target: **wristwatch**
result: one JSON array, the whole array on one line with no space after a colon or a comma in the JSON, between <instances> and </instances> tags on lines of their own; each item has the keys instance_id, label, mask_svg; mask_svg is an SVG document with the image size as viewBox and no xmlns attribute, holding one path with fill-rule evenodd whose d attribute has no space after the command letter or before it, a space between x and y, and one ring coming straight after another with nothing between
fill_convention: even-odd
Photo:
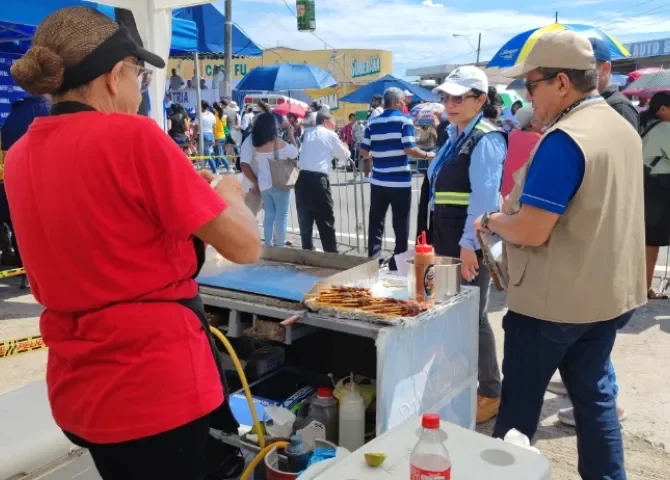
<instances>
[{"instance_id":1,"label":"wristwatch","mask_svg":"<svg viewBox=\"0 0 670 480\"><path fill-rule=\"evenodd\" d=\"M482 227L483 228L490 231L488 227L488 225L490 218L491 212L488 212L483 214L480 224Z\"/></svg>"}]
</instances>

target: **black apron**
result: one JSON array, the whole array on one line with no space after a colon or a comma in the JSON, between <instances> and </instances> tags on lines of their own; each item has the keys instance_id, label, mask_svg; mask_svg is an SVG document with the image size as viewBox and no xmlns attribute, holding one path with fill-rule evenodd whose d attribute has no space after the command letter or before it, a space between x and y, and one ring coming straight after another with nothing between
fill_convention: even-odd
<instances>
[{"instance_id":1,"label":"black apron","mask_svg":"<svg viewBox=\"0 0 670 480\"><path fill-rule=\"evenodd\" d=\"M239 424L232 413L228 401L228 389L224 371L221 364L219 353L209 327L202 299L199 294L194 297L176 300L179 304L192 311L200 321L202 327L209 341L213 357L218 370L224 395L224 403L211 414L211 428L222 431L227 434L234 434L238 432ZM88 111L95 111L93 107L77 102L61 102L53 105L51 109L51 115L71 114ZM197 263L196 270L191 278L195 279L204 265L206 257L206 248L204 242L197 237L193 237L193 245ZM169 300L140 300L140 302L169 302ZM75 437L69 433L68 436ZM83 446L78 442L74 442Z\"/></svg>"}]
</instances>

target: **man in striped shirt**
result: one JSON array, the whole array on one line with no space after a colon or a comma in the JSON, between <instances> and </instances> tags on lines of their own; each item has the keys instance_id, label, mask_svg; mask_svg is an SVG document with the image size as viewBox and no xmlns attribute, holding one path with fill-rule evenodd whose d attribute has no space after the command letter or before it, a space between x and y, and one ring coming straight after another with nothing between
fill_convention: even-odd
<instances>
[{"instance_id":1,"label":"man in striped shirt","mask_svg":"<svg viewBox=\"0 0 670 480\"><path fill-rule=\"evenodd\" d=\"M416 147L414 135L414 127L411 118L401 112L404 105L404 94L402 90L392 87L385 91L383 96L384 112L369 121L359 152L365 159L364 169L367 177L372 172L371 179L368 248L369 257L380 257L386 213L391 206L393 227L396 238L394 256L408 250L409 216L411 204L411 174L408 155L414 158L431 159L436 155L432 152L427 152ZM397 270L393 257L389 266L391 270Z\"/></svg>"}]
</instances>

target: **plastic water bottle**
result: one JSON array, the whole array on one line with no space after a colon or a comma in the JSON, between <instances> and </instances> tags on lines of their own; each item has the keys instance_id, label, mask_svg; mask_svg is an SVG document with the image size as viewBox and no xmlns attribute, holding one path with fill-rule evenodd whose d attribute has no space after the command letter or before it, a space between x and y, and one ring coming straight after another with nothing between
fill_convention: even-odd
<instances>
[{"instance_id":1,"label":"plastic water bottle","mask_svg":"<svg viewBox=\"0 0 670 480\"><path fill-rule=\"evenodd\" d=\"M447 435L440 429L440 417L436 414L428 413L423 415L422 422L423 432L410 457L410 480L451 480L451 461L446 447L444 444L444 439Z\"/></svg>"},{"instance_id":2,"label":"plastic water bottle","mask_svg":"<svg viewBox=\"0 0 670 480\"><path fill-rule=\"evenodd\" d=\"M339 407L339 446L343 447L352 452L363 446L365 442L365 403L361 394L354 390L354 382L350 380L351 390L341 399Z\"/></svg>"}]
</instances>

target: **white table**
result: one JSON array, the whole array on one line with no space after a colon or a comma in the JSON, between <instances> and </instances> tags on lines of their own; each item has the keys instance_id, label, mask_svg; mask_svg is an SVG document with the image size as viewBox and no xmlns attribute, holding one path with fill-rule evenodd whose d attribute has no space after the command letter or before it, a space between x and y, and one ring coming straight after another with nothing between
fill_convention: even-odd
<instances>
[{"instance_id":1,"label":"white table","mask_svg":"<svg viewBox=\"0 0 670 480\"><path fill-rule=\"evenodd\" d=\"M442 421L442 429L447 433L446 445L452 461L452 479L457 480L550 480L550 463L543 455L477 433ZM414 416L399 426L385 433L345 458L337 462L316 478L316 480L407 480L409 476L409 460L411 452L417 442L422 431L420 416ZM386 453L386 461L378 468L370 468L365 462L364 453Z\"/></svg>"}]
</instances>

